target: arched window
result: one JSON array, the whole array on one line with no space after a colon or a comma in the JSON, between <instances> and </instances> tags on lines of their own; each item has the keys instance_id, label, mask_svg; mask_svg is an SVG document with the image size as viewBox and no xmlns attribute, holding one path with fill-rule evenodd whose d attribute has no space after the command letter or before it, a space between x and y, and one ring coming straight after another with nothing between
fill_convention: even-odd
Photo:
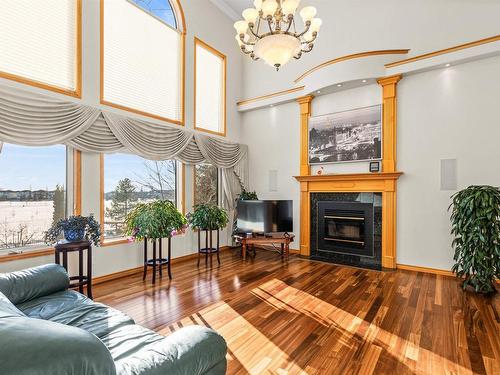
<instances>
[{"instance_id":1,"label":"arched window","mask_svg":"<svg viewBox=\"0 0 500 375\"><path fill-rule=\"evenodd\" d=\"M177 24L175 14L173 8L167 0L132 0L134 3L146 11L174 28L177 28Z\"/></svg>"},{"instance_id":2,"label":"arched window","mask_svg":"<svg viewBox=\"0 0 500 375\"><path fill-rule=\"evenodd\" d=\"M184 61L185 27L181 8L177 1L159 0L117 0L109 1L101 0L101 103L111 106L178 124L184 124Z\"/></svg>"}]
</instances>

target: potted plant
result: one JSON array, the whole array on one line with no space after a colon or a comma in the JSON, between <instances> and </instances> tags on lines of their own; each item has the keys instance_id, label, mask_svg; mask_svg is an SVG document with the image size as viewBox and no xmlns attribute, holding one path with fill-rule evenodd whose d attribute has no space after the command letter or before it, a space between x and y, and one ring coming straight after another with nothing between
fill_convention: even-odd
<instances>
[{"instance_id":1,"label":"potted plant","mask_svg":"<svg viewBox=\"0 0 500 375\"><path fill-rule=\"evenodd\" d=\"M87 217L81 216L71 216L67 218L58 220L45 234L45 240L46 244L51 245L55 243L61 237L61 233L68 242L77 242L85 240L91 241L94 245L98 246L100 242L101 233L99 224L92 215Z\"/></svg>"},{"instance_id":2,"label":"potted plant","mask_svg":"<svg viewBox=\"0 0 500 375\"><path fill-rule=\"evenodd\" d=\"M126 233L131 236L132 240L154 239L169 238L185 231L187 222L186 217L180 213L172 202L167 200L158 200L153 202L139 204L127 215L126 222Z\"/></svg>"},{"instance_id":3,"label":"potted plant","mask_svg":"<svg viewBox=\"0 0 500 375\"><path fill-rule=\"evenodd\" d=\"M194 206L194 211L188 214L187 218L189 223L193 228L201 230L218 230L224 228L227 224L229 220L227 212L224 209L212 204L199 204Z\"/></svg>"},{"instance_id":4,"label":"potted plant","mask_svg":"<svg viewBox=\"0 0 500 375\"><path fill-rule=\"evenodd\" d=\"M490 186L469 186L469 187L453 195L451 204L452 212L451 217L452 229L451 233L454 237L452 244L455 249L454 259L456 263L451 267L458 277L464 278L463 288L472 287L477 293L488 293L495 292L495 279L500 277L500 189Z\"/></svg>"}]
</instances>

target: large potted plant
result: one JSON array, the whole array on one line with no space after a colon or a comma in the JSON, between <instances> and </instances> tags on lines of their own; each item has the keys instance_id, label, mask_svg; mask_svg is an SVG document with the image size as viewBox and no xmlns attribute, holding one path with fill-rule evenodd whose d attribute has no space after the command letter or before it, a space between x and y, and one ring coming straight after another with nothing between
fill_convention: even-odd
<instances>
[{"instance_id":1,"label":"large potted plant","mask_svg":"<svg viewBox=\"0 0 500 375\"><path fill-rule=\"evenodd\" d=\"M220 264L220 260L219 253L220 249L219 244L219 230L223 228L227 225L229 220L227 211L213 204L199 204L194 206L193 212L187 215L188 221L193 228L198 231L198 267L200 263L200 256L205 253L205 262L208 263L208 255L210 255L210 264L212 264L212 254L216 252L218 264ZM205 232L205 247L202 247L201 242L201 232ZM216 231L216 245L214 248L212 241L213 240L212 231Z\"/></svg>"},{"instance_id":2,"label":"large potted plant","mask_svg":"<svg viewBox=\"0 0 500 375\"><path fill-rule=\"evenodd\" d=\"M100 242L101 233L99 224L92 215L87 217L77 215L79 216L71 216L67 218L61 219L54 223L45 234L45 241L47 245L52 245L60 239L62 234L64 235L64 239L70 242L77 242L85 240L91 241L94 245L98 246Z\"/></svg>"},{"instance_id":3,"label":"large potted plant","mask_svg":"<svg viewBox=\"0 0 500 375\"><path fill-rule=\"evenodd\" d=\"M170 238L175 235L185 231L187 222L186 217L181 213L177 209L173 203L167 200L158 200L150 203L140 203L127 215L126 222L126 233L134 240Z\"/></svg>"},{"instance_id":4,"label":"large potted plant","mask_svg":"<svg viewBox=\"0 0 500 375\"><path fill-rule=\"evenodd\" d=\"M450 207L452 211L451 217L453 241L452 243L455 250L454 259L456 263L451 267L457 276L464 279L463 284L464 289L471 286L477 293L490 293L495 291L495 279L500 277L500 189L490 186L469 186L469 187L453 195Z\"/></svg>"},{"instance_id":5,"label":"large potted plant","mask_svg":"<svg viewBox=\"0 0 500 375\"><path fill-rule=\"evenodd\" d=\"M187 221L185 216L179 212L173 203L167 200L157 200L149 203L140 203L126 216L126 233L131 236L130 240L144 240L144 262L143 281L146 277L147 269L150 265L153 269L152 283L155 284L157 267L159 267L159 273L162 277L162 266L167 264L168 276L172 280L171 265L171 238L176 235L184 232L187 226ZM168 238L168 254L165 259L162 254L162 238ZM148 240L153 243L153 259L147 259ZM159 245L159 256L156 255L157 241Z\"/></svg>"},{"instance_id":6,"label":"large potted plant","mask_svg":"<svg viewBox=\"0 0 500 375\"><path fill-rule=\"evenodd\" d=\"M188 221L191 226L196 229L203 230L218 230L224 228L227 224L229 220L226 210L217 206L213 204L199 204L194 206L193 212L187 215Z\"/></svg>"}]
</instances>

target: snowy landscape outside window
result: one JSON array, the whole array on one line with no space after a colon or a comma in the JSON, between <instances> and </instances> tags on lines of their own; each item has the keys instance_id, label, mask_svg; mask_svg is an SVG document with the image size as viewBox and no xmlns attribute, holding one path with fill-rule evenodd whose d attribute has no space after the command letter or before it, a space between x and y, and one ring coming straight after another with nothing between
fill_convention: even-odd
<instances>
[{"instance_id":1,"label":"snowy landscape outside window","mask_svg":"<svg viewBox=\"0 0 500 375\"><path fill-rule=\"evenodd\" d=\"M61 145L46 147L29 147L3 144L0 154L0 254L14 253L46 247L44 240L44 232L48 230L53 223L66 216L66 147Z\"/></svg>"}]
</instances>

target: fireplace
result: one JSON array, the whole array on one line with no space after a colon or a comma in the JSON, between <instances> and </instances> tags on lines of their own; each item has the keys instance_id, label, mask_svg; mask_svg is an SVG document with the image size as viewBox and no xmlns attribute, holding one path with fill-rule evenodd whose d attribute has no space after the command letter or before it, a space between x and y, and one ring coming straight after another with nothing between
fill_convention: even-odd
<instances>
[{"instance_id":1,"label":"fireplace","mask_svg":"<svg viewBox=\"0 0 500 375\"><path fill-rule=\"evenodd\" d=\"M342 254L373 256L373 205L370 203L346 202L318 201L318 219L318 252L334 252Z\"/></svg>"},{"instance_id":2,"label":"fireplace","mask_svg":"<svg viewBox=\"0 0 500 375\"><path fill-rule=\"evenodd\" d=\"M311 258L313 259L374 269L381 269L381 241L382 201L380 193L312 193L311 198Z\"/></svg>"}]
</instances>

